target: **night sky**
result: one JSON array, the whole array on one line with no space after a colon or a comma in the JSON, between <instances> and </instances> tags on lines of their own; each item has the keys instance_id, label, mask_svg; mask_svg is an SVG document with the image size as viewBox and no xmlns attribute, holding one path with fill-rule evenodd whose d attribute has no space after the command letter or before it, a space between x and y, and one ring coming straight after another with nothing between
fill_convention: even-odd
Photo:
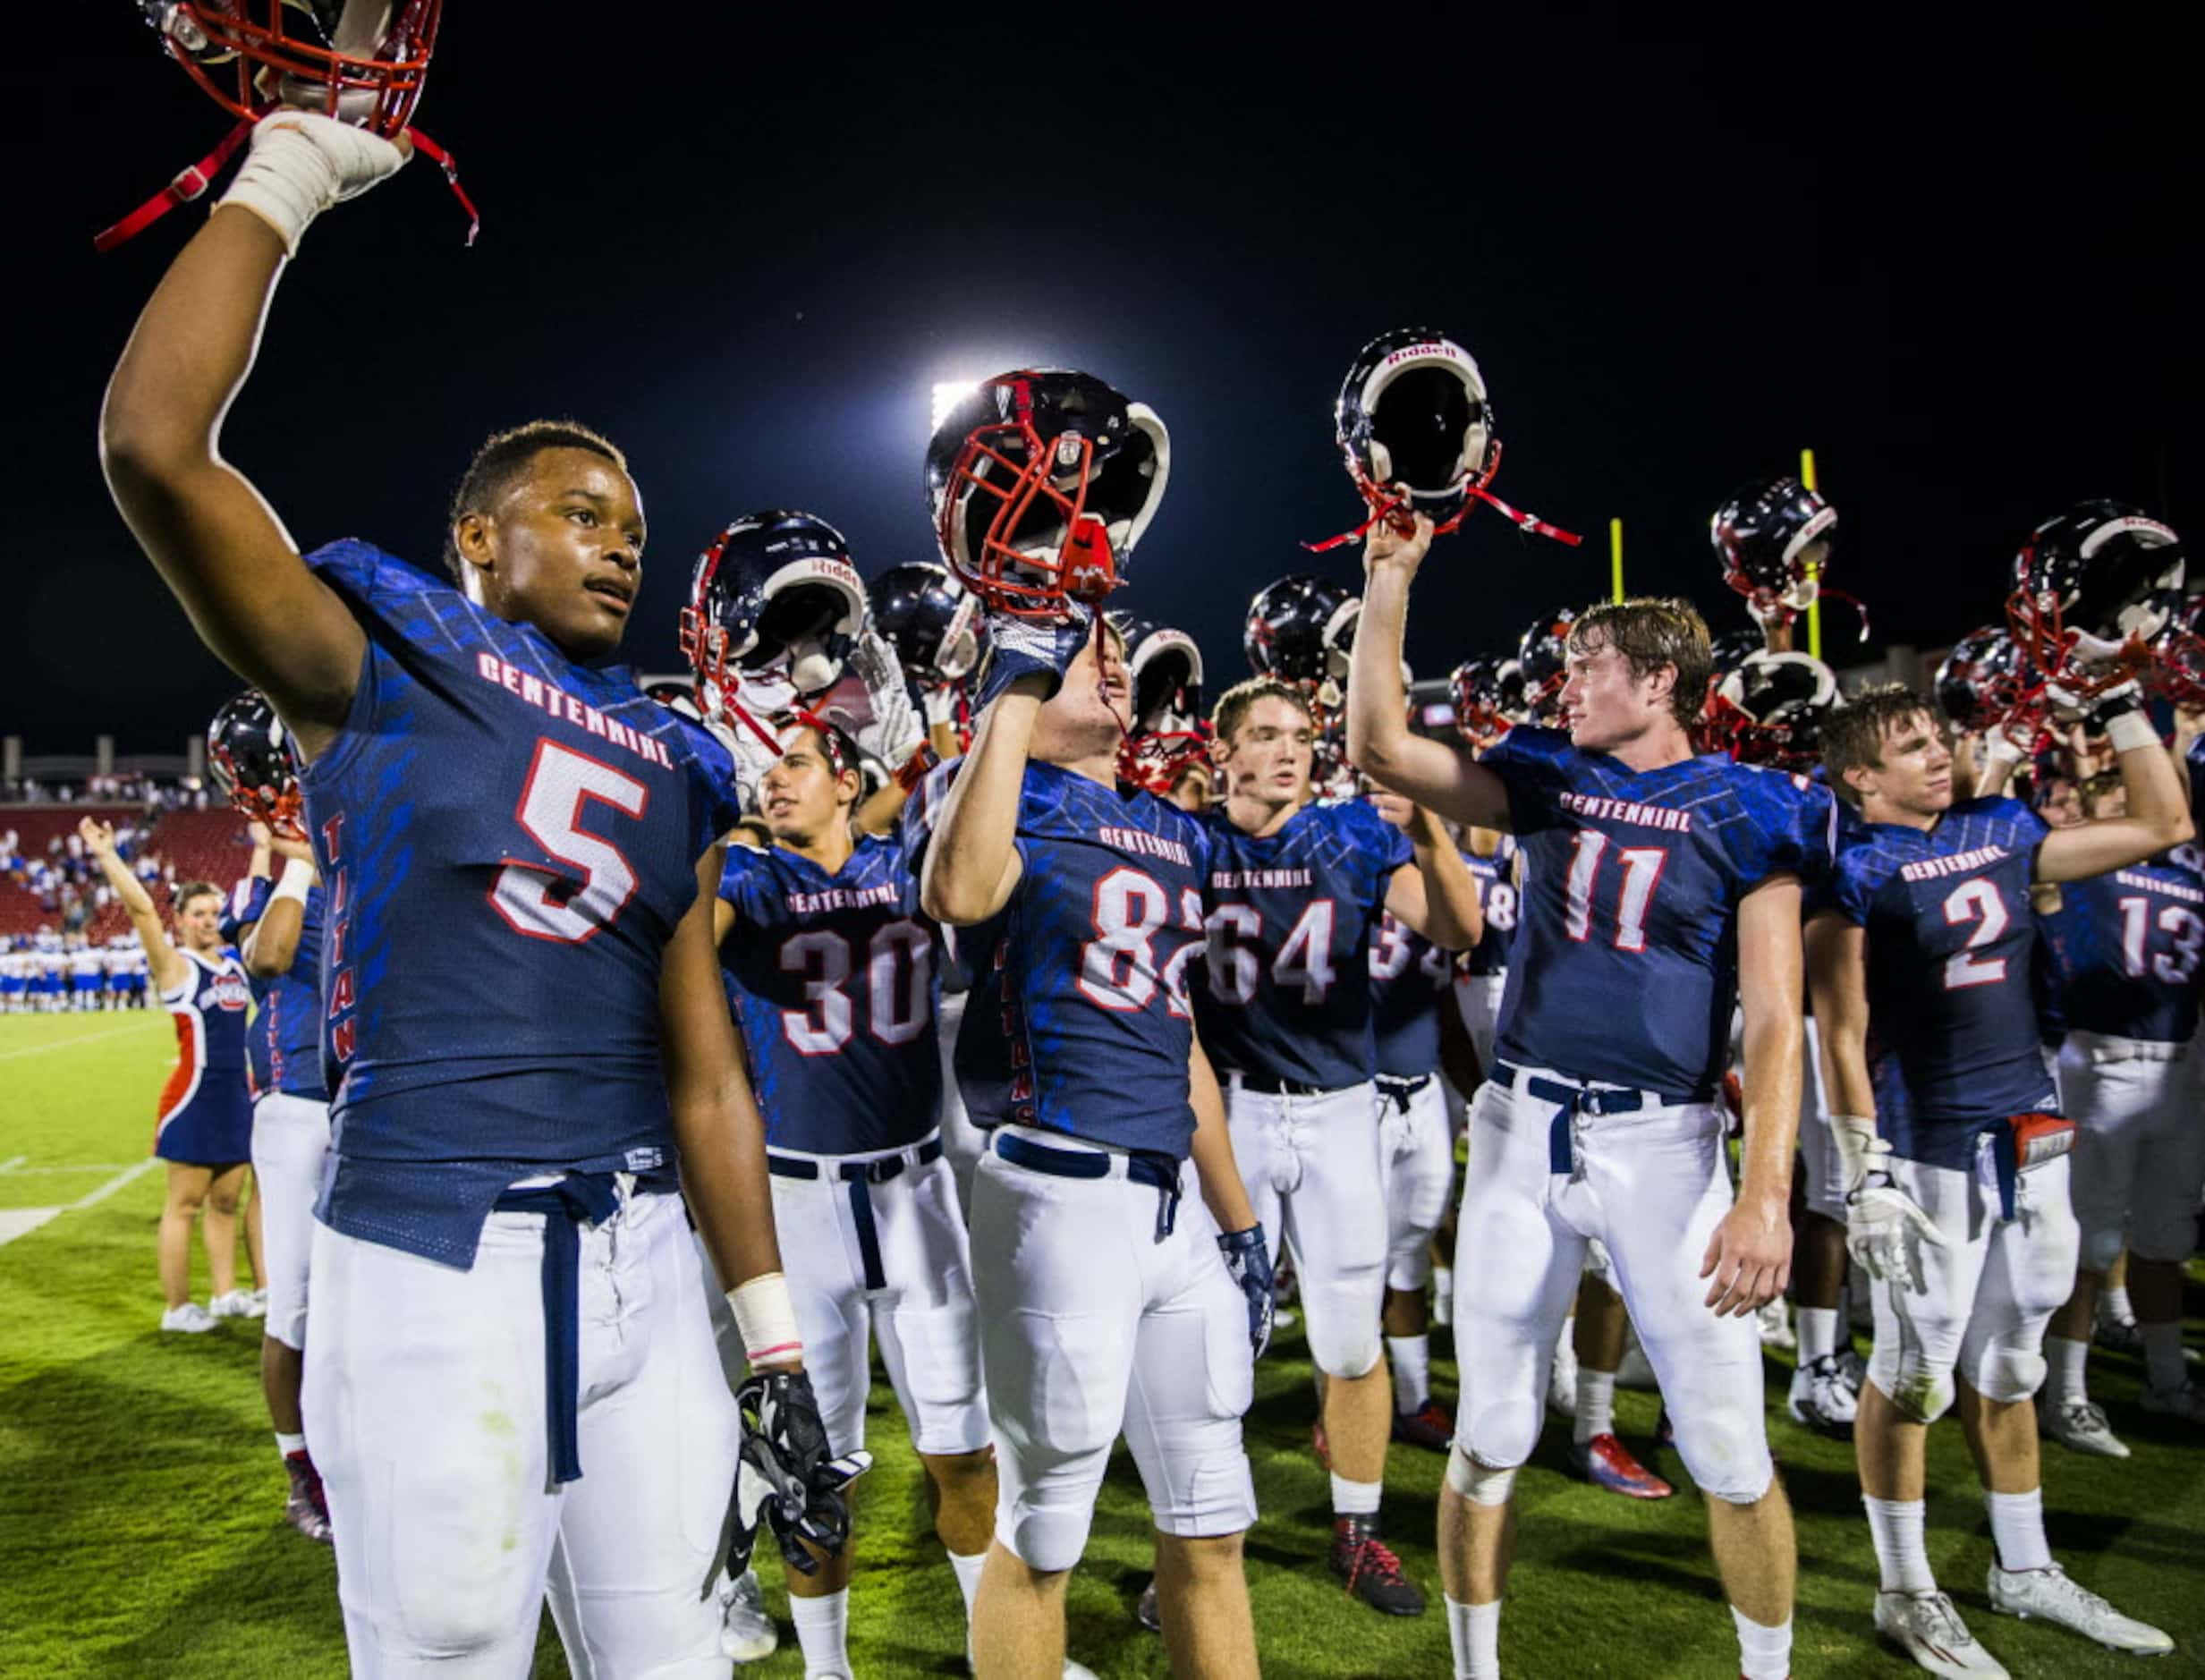
<instances>
[{"instance_id":1,"label":"night sky","mask_svg":"<svg viewBox=\"0 0 2205 1680\"><path fill-rule=\"evenodd\" d=\"M1843 524L1832 581L1869 599L1879 638L1929 645L1993 618L2015 545L2036 521L2086 495L2131 498L2180 526L2197 523L2201 158L2192 58L2152 13L1961 26L1834 7L1689 38L1692 8L1644 8L1641 25L1575 20L1540 38L1480 21L1432 36L1380 11L1361 33L1262 35L1116 15L1090 36L1036 39L1017 14L929 7L924 30L801 32L716 5L569 8L453 0L420 122L455 152L485 220L480 242L425 162L318 223L279 291L259 365L225 443L305 546L353 534L433 565L450 488L482 434L539 414L578 417L623 445L652 528L631 655L666 668L693 554L732 517L768 505L809 508L844 530L862 573L935 553L920 483L931 385L1032 363L1081 366L1158 410L1173 433L1172 485L1116 603L1192 631L1209 658L1213 694L1241 670L1242 615L1257 587L1296 569L1358 578L1356 550L1301 550L1361 518L1332 441L1330 404L1355 348L1389 327L1437 326L1480 360L1506 449L1496 492L1587 537L1578 551L1522 535L1488 510L1436 551L1420 583L1408 652L1421 675L1511 646L1534 615L1606 593L1608 518L1624 518L1633 590L1691 593L1720 629L1744 622L1707 547L1707 515L1730 488L1814 448ZM115 255L95 257L89 238L218 139L226 119L160 55L127 0L77 1L72 96L54 79L16 127L15 272L35 293L10 312L13 612L0 618L0 725L36 752L83 751L105 731L126 751L175 751L236 683L198 643L107 502L93 447L99 393L140 304L204 211L187 207ZM1826 615L1833 662L1862 658L1840 608Z\"/></svg>"}]
</instances>

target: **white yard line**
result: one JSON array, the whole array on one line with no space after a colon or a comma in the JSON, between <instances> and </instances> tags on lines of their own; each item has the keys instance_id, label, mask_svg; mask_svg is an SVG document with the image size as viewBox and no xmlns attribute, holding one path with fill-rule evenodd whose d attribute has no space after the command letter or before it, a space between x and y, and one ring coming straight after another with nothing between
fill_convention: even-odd
<instances>
[{"instance_id":1,"label":"white yard line","mask_svg":"<svg viewBox=\"0 0 2205 1680\"><path fill-rule=\"evenodd\" d=\"M0 1173L4 1173L15 1169L29 1158L19 1154L0 1164Z\"/></svg>"},{"instance_id":2,"label":"white yard line","mask_svg":"<svg viewBox=\"0 0 2205 1680\"><path fill-rule=\"evenodd\" d=\"M29 1234L63 1213L91 1208L138 1179L158 1164L158 1158L150 1157L126 1167L72 1203L59 1207L7 1209L0 1210L0 1245Z\"/></svg>"},{"instance_id":3,"label":"white yard line","mask_svg":"<svg viewBox=\"0 0 2205 1680\"><path fill-rule=\"evenodd\" d=\"M86 1163L62 1165L22 1166L16 1165L28 1158L18 1156L9 1162L0 1164L0 1174L19 1177L34 1175L80 1175L89 1173L114 1173L137 1163Z\"/></svg>"},{"instance_id":4,"label":"white yard line","mask_svg":"<svg viewBox=\"0 0 2205 1680\"><path fill-rule=\"evenodd\" d=\"M135 1026L113 1028L104 1031L80 1035L49 1043L0 1053L0 1061L47 1053L57 1049L70 1048L123 1034L136 1030Z\"/></svg>"}]
</instances>

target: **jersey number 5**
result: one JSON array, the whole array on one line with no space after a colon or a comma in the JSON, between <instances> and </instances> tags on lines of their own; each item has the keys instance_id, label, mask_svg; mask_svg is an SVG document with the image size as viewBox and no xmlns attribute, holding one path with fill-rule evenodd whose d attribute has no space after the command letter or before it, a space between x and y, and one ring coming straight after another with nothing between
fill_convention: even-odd
<instances>
[{"instance_id":1,"label":"jersey number 5","mask_svg":"<svg viewBox=\"0 0 2205 1680\"><path fill-rule=\"evenodd\" d=\"M510 859L499 871L490 895L493 907L518 932L533 938L581 944L610 924L632 895L638 884L634 869L617 845L579 827L585 802L595 801L639 819L649 803L646 785L614 768L546 738L539 741L515 814L522 827L548 855L582 872L580 883L535 864Z\"/></svg>"}]
</instances>

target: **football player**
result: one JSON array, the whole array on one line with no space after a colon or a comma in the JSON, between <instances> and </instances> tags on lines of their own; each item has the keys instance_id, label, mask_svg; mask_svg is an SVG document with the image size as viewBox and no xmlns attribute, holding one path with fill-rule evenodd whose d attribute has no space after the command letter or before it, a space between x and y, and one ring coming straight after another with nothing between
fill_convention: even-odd
<instances>
[{"instance_id":1,"label":"football player","mask_svg":"<svg viewBox=\"0 0 2205 1680\"><path fill-rule=\"evenodd\" d=\"M2198 1022L2198 972L2205 942L2205 861L2194 844L2063 888L2060 906L2038 922L2052 954L2066 1037L2059 1053L2058 1088L2064 1108L2081 1128L2072 1171L2073 1202L2081 1234L2081 1260L2074 1292L2053 1320L2047 1344L2048 1381L2038 1397L2041 1431L2080 1451L2124 1458L2129 1453L2086 1392L2085 1368L2103 1277L2127 1243L2128 1280L2147 1376L2140 1398L2142 1410L2205 1422L2205 1394L2190 1381L2182 1346L2181 1271L2196 1243L2198 1207L2205 1190L2205 1125L2200 1124L2192 1059ZM2125 815L2125 792L2092 782L2088 814L2094 820Z\"/></svg>"},{"instance_id":2,"label":"football player","mask_svg":"<svg viewBox=\"0 0 2205 1680\"><path fill-rule=\"evenodd\" d=\"M173 944L149 894L116 853L113 826L86 817L77 829L84 846L128 914L148 960L157 996L175 1020L179 1059L159 1098L153 1152L166 1163L166 1193L157 1236L158 1269L165 1303L162 1330L203 1334L221 1317L258 1316L249 1291L238 1288L235 1273L236 1225L250 1163L252 1118L247 1077L245 1031L250 995L243 971L220 935L223 891L208 882L190 882L177 887L173 902L176 939ZM213 1284L210 1308L202 1308L190 1298L190 1240L193 1219L199 1218Z\"/></svg>"},{"instance_id":3,"label":"football player","mask_svg":"<svg viewBox=\"0 0 2205 1680\"><path fill-rule=\"evenodd\" d=\"M838 1524L840 1470L828 1468L775 1239L762 1133L727 1010L711 933L729 768L715 746L611 665L640 583L644 516L619 450L582 427L541 421L495 436L469 463L449 510L444 581L356 540L301 556L256 488L218 453L222 420L249 373L273 288L318 214L394 173L406 154L372 132L284 108L259 121L235 182L154 292L108 387L101 432L107 481L129 524L211 649L270 699L299 751L317 867L330 894L322 964L337 1133L311 1246L315 1332L306 1353L305 1424L327 1485L352 1666L378 1675L437 1660L517 1674L531 1660L555 1536L575 1583L585 1659L615 1671L710 1672L720 1663L713 1581L739 1449L737 1404L721 1376L684 1197L730 1298L751 1360L739 1546L764 1514L785 1548Z\"/></svg>"},{"instance_id":4,"label":"football player","mask_svg":"<svg viewBox=\"0 0 2205 1680\"><path fill-rule=\"evenodd\" d=\"M780 751L760 785L759 811L774 839L770 852L731 849L720 886L716 928L765 1124L777 1226L830 1451L840 1456L863 1448L872 1338L876 1340L930 1484L929 1501L969 1615L992 1530L996 1489L973 1317L971 1269L963 1218L937 1124L942 1071L933 1036L940 947L938 930L917 911L918 886L899 838L852 836L860 787L853 739L809 713L770 718ZM787 1567L791 1606L808 1674L847 1676L849 1550L810 1571Z\"/></svg>"},{"instance_id":5,"label":"football player","mask_svg":"<svg viewBox=\"0 0 2205 1680\"><path fill-rule=\"evenodd\" d=\"M1460 1211L1455 1320L1463 1394L1440 1515L1441 1558L1457 1676L1496 1676L1500 1603L1511 1550L1511 1484L1537 1442L1548 1356L1594 1237L1610 1252L1619 1290L1672 1409L1679 1455L1706 1494L1710 1536L1750 1680L1787 1676L1795 1556L1790 1514L1767 1448L1754 1312L1785 1286L1790 1243L1788 1201L1802 1051L1801 879L1822 865L1828 801L1785 776L1692 753L1689 734L1703 701L1711 665L1705 624L1683 603L1642 600L1592 608L1571 622L1557 704L1567 730L1518 727L1480 759L1407 730L1398 668L1412 577L1431 542L1429 519L1408 527L1383 520L1371 528L1349 708L1350 756L1372 777L1462 823L1514 832L1522 849L1524 890L1492 1070L1471 1114L1471 1172ZM1734 997L1745 1005L1745 1133L1741 1185L1733 1198L1717 1099Z\"/></svg>"},{"instance_id":6,"label":"football player","mask_svg":"<svg viewBox=\"0 0 2205 1680\"><path fill-rule=\"evenodd\" d=\"M307 843L252 822L256 864L274 854L284 859L280 879L256 867L233 893L225 935L239 946L255 1003L246 1047L253 1098L251 1144L256 1200L263 1208L267 1305L260 1358L261 1384L288 1481L284 1520L309 1539L331 1540L327 1499L306 1439L301 1401L314 1208L330 1145L328 1095L322 1058L319 958L326 904Z\"/></svg>"},{"instance_id":7,"label":"football player","mask_svg":"<svg viewBox=\"0 0 2205 1680\"><path fill-rule=\"evenodd\" d=\"M1063 1662L1065 1583L1083 1549L1113 1441L1125 1433L1156 1522L1160 1618L1175 1674L1252 1676L1257 1657L1240 1551L1256 1505L1240 1429L1273 1307L1267 1245L1234 1165L1220 1095L1184 997L1183 967L1199 952L1209 843L1196 819L1115 778L1132 698L1119 638L1081 601L1101 591L1153 513L1168 470L1167 440L1155 415L1087 375L1040 369L991 379L946 417L929 447L927 475L946 559L989 601L991 649L971 753L924 785L912 819L927 828L920 904L930 917L957 928L975 976L956 1059L968 1105L992 1132L976 1177L971 1231L984 1368L998 1453L997 1521L974 1613L975 1671L985 1680L1056 1674ZM1199 1178L1200 1204L1181 1201L1190 1158Z\"/></svg>"},{"instance_id":8,"label":"football player","mask_svg":"<svg viewBox=\"0 0 2205 1680\"><path fill-rule=\"evenodd\" d=\"M1419 935L1387 909L1370 941L1370 1005L1380 1116L1380 1155L1389 1236L1382 1320L1393 1387L1393 1438L1444 1453L1453 1438L1453 1419L1430 1391L1429 1293L1433 1273L1433 1237L1449 1209L1454 1173L1453 1137L1441 1071L1442 1008L1450 1007L1455 963L1453 954ZM1395 795L1379 794L1372 802L1389 822L1404 827L1414 820L1413 808ZM1482 890L1476 901L1479 946L1484 941Z\"/></svg>"},{"instance_id":9,"label":"football player","mask_svg":"<svg viewBox=\"0 0 2205 1680\"><path fill-rule=\"evenodd\" d=\"M2018 802L1995 796L1955 802L1946 734L1923 698L1897 684L1862 693L1825 725L1828 778L1859 810L1808 933L1835 1135L1846 1160L1849 1250L1872 1279L1875 1342L1854 1423L1854 1444L1881 1579L1873 1610L1876 1629L1933 1674L2003 1676L2007 1671L1974 1640L1930 1572L1923 1538L1927 1427L1956 1403L1983 1484L1996 1551L1987 1588L1993 1610L2050 1620L2118 1650L2169 1650L2167 1635L2124 1616L2060 1571L2045 1540L2033 1398L2043 1379L2045 1326L2075 1283L2079 1235L2068 1187L2074 1124L2062 1118L2040 1039L2030 972L2037 937L2027 910L2035 881L2074 881L2139 862L2191 837L2180 785L2130 683L2099 701L2094 721L2118 751L2129 815L2056 829Z\"/></svg>"},{"instance_id":10,"label":"football player","mask_svg":"<svg viewBox=\"0 0 2205 1680\"><path fill-rule=\"evenodd\" d=\"M1316 802L1311 780L1319 727L1302 688L1260 675L1229 689L1213 712L1217 757L1229 792L1209 814L1206 982L1198 994L1204 1038L1224 1073L1234 1147L1258 1218L1293 1249L1312 1359L1323 1379L1322 1417L1335 1516L1329 1565L1364 1602L1388 1615L1421 1615L1425 1599L1383 1542L1379 1510L1393 1414L1380 1324L1390 1245L1378 1107L1369 945L1386 912L1448 951L1473 946L1482 928L1474 885L1451 839L1429 813L1394 804L1395 825L1365 800Z\"/></svg>"}]
</instances>

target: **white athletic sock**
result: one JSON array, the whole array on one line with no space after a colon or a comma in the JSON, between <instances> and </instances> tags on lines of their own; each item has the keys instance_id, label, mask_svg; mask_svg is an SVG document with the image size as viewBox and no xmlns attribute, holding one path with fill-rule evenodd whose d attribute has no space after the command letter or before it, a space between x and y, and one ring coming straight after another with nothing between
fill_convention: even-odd
<instances>
[{"instance_id":1,"label":"white athletic sock","mask_svg":"<svg viewBox=\"0 0 2205 1680\"><path fill-rule=\"evenodd\" d=\"M2148 1381L2152 1387L2166 1391L2179 1389L2188 1379L2183 1352L2183 1328L2180 1322L2139 1323L2139 1331L2142 1345Z\"/></svg>"},{"instance_id":2,"label":"white athletic sock","mask_svg":"<svg viewBox=\"0 0 2205 1680\"><path fill-rule=\"evenodd\" d=\"M2044 1529L2041 1489L2020 1494L1987 1493L1985 1497L1999 1565L2010 1572L2049 1569L2053 1563Z\"/></svg>"},{"instance_id":3,"label":"white athletic sock","mask_svg":"<svg viewBox=\"0 0 2205 1680\"><path fill-rule=\"evenodd\" d=\"M1449 1598L1445 1599L1455 1680L1499 1680L1501 1672L1497 1658L1497 1632L1501 1608L1500 1599L1480 1605L1463 1605Z\"/></svg>"},{"instance_id":4,"label":"white athletic sock","mask_svg":"<svg viewBox=\"0 0 2205 1680\"><path fill-rule=\"evenodd\" d=\"M1421 1409L1429 1397L1429 1336L1421 1334L1404 1336L1387 1336L1385 1339L1392 1368L1395 1403L1397 1414L1409 1417Z\"/></svg>"},{"instance_id":5,"label":"white athletic sock","mask_svg":"<svg viewBox=\"0 0 2205 1680\"><path fill-rule=\"evenodd\" d=\"M789 1601L808 1676L847 1676L852 1674L846 1647L849 1591L845 1589L823 1597L805 1598L791 1593Z\"/></svg>"},{"instance_id":6,"label":"white athletic sock","mask_svg":"<svg viewBox=\"0 0 2205 1680\"><path fill-rule=\"evenodd\" d=\"M1795 1311L1795 1332L1798 1343L1797 1365L1802 1372L1817 1359L1835 1355L1839 1345L1838 1309L1801 1306Z\"/></svg>"},{"instance_id":7,"label":"white athletic sock","mask_svg":"<svg viewBox=\"0 0 2205 1680\"><path fill-rule=\"evenodd\" d=\"M1451 1325L1454 1297L1454 1276L1451 1267L1435 1266L1432 1277L1433 1288L1432 1315L1435 1322L1444 1327Z\"/></svg>"},{"instance_id":8,"label":"white athletic sock","mask_svg":"<svg viewBox=\"0 0 2205 1680\"><path fill-rule=\"evenodd\" d=\"M1359 1482L1348 1480L1334 1472L1330 1477L1333 1507L1336 1516L1370 1515L1377 1514L1380 1508L1383 1481Z\"/></svg>"},{"instance_id":9,"label":"white athletic sock","mask_svg":"<svg viewBox=\"0 0 2205 1680\"><path fill-rule=\"evenodd\" d=\"M2086 1361L2091 1344L2086 1340L2075 1340L2048 1335L2045 1344L2048 1365L2048 1387L2054 1405L2087 1400Z\"/></svg>"},{"instance_id":10,"label":"white athletic sock","mask_svg":"<svg viewBox=\"0 0 2205 1680\"><path fill-rule=\"evenodd\" d=\"M1734 1606L1732 1611L1739 1640L1743 1680L1787 1680L1791 1673L1792 1623L1788 1616L1783 1624L1771 1627L1748 1618Z\"/></svg>"},{"instance_id":11,"label":"white athletic sock","mask_svg":"<svg viewBox=\"0 0 2205 1680\"><path fill-rule=\"evenodd\" d=\"M276 1430L275 1437L280 1455L287 1459L293 1455L304 1453L307 1447L303 1433L289 1434Z\"/></svg>"},{"instance_id":12,"label":"white athletic sock","mask_svg":"<svg viewBox=\"0 0 2205 1680\"><path fill-rule=\"evenodd\" d=\"M1614 1372L1597 1372L1581 1365L1577 1378L1577 1403L1573 1423L1573 1440L1578 1444L1584 1444L1599 1435L1614 1433L1613 1403L1616 1378Z\"/></svg>"},{"instance_id":13,"label":"white athletic sock","mask_svg":"<svg viewBox=\"0 0 2205 1680\"><path fill-rule=\"evenodd\" d=\"M970 1626L973 1605L988 1555L984 1552L969 1556L949 1553L948 1558L955 1575L963 1599L967 1621Z\"/></svg>"},{"instance_id":14,"label":"white athletic sock","mask_svg":"<svg viewBox=\"0 0 2205 1680\"><path fill-rule=\"evenodd\" d=\"M2128 1322L2133 1320L2134 1316L2126 1288L2123 1286L2107 1286L2099 1294L2096 1316L2099 1322Z\"/></svg>"},{"instance_id":15,"label":"white athletic sock","mask_svg":"<svg viewBox=\"0 0 2205 1680\"><path fill-rule=\"evenodd\" d=\"M1935 1591L1936 1584L1927 1559L1924 1540L1925 1503L1921 1500L1887 1500L1863 1496L1884 1591L1916 1593Z\"/></svg>"}]
</instances>

